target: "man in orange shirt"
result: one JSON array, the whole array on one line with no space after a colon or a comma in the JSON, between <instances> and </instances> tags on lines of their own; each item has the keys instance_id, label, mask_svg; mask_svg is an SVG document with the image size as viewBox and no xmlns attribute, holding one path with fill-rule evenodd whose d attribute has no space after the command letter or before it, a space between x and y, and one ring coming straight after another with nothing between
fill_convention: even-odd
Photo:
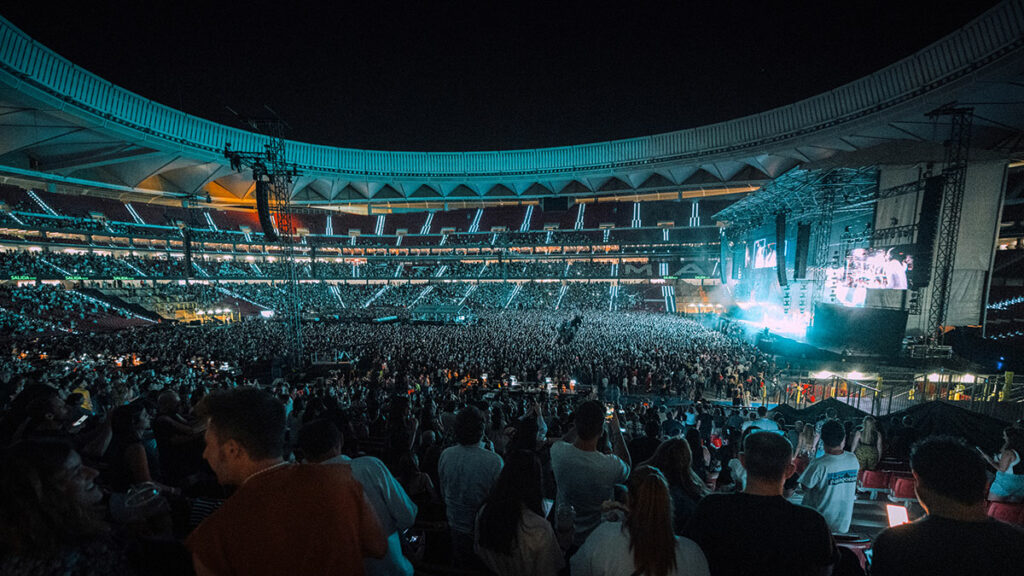
<instances>
[{"instance_id":1,"label":"man in orange shirt","mask_svg":"<svg viewBox=\"0 0 1024 576\"><path fill-rule=\"evenodd\" d=\"M197 574L244 574L248 575L313 574L342 574L363 575L363 557L382 558L388 548L380 525L360 487L347 467L292 464L283 459L285 417L284 406L270 394L253 387L212 394L205 399L201 407L208 420L204 455L222 485L238 486L236 492L189 536L186 544L192 554Z\"/></svg>"}]
</instances>

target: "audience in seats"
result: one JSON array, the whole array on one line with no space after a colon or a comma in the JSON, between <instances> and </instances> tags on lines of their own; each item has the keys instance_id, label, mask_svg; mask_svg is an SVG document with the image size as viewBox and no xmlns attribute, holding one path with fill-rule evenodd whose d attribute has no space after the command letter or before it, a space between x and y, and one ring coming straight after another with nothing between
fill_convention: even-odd
<instances>
[{"instance_id":1,"label":"audience in seats","mask_svg":"<svg viewBox=\"0 0 1024 576\"><path fill-rule=\"evenodd\" d=\"M827 420L821 428L821 440L825 449L824 455L811 461L800 477L799 482L804 492L803 505L816 509L825 519L833 533L845 533L849 531L853 513L859 467L857 456L844 450L846 436L843 426L838 420Z\"/></svg>"},{"instance_id":2,"label":"audience in seats","mask_svg":"<svg viewBox=\"0 0 1024 576\"><path fill-rule=\"evenodd\" d=\"M712 494L701 500L683 535L696 541L707 558L711 573L717 576L747 575L753 573L798 576L827 574L838 561L839 554L827 523L819 513L809 508L792 504L783 497L783 484L794 471L792 448L786 438L771 432L754 432L746 438L739 456L747 475L746 483L742 492L733 494Z\"/></svg>"},{"instance_id":3,"label":"audience in seats","mask_svg":"<svg viewBox=\"0 0 1024 576\"><path fill-rule=\"evenodd\" d=\"M238 487L233 495L189 536L187 545L192 553L197 574L245 574L249 575L314 574L363 574L363 558L383 558L387 551L387 543L376 515L349 467L291 463L283 459L285 434L285 409L280 401L267 392L250 387L211 394L204 399L202 408L207 418L205 458L221 484Z\"/></svg>"},{"instance_id":4,"label":"audience in seats","mask_svg":"<svg viewBox=\"0 0 1024 576\"><path fill-rule=\"evenodd\" d=\"M505 464L491 492L477 515L475 530L475 551L490 571L500 576L556 576L564 565L564 557L551 524L546 519L543 504L542 467L537 455L527 450L515 450L505 455Z\"/></svg>"},{"instance_id":5,"label":"audience in seats","mask_svg":"<svg viewBox=\"0 0 1024 576\"><path fill-rule=\"evenodd\" d=\"M503 467L503 460L499 455L483 446L485 421L483 413L475 406L467 406L457 413L454 424L454 435L458 445L448 448L441 454L438 465L441 492L446 506L447 517L452 540L453 555L455 560L470 565L477 563L474 551L474 527L477 513L495 484Z\"/></svg>"},{"instance_id":6,"label":"audience in seats","mask_svg":"<svg viewBox=\"0 0 1024 576\"><path fill-rule=\"evenodd\" d=\"M617 412L613 411L605 427L605 406L597 401L586 401L577 407L574 417L575 427L551 447L551 463L557 487L556 506L561 507L571 506L575 511L573 545L580 546L600 522L602 502L614 498L614 485L624 483L628 476L631 464L630 456L622 435ZM604 431L612 449L608 454L599 451L599 443L604 436Z\"/></svg>"},{"instance_id":7,"label":"audience in seats","mask_svg":"<svg viewBox=\"0 0 1024 576\"><path fill-rule=\"evenodd\" d=\"M672 508L673 504L667 480L657 467L641 466L633 471L628 483L627 510L624 520L602 522L590 535L571 560L573 576L616 576L630 574L642 574L646 576L706 576L710 575L707 559L694 541L676 536L673 530Z\"/></svg>"},{"instance_id":8,"label":"audience in seats","mask_svg":"<svg viewBox=\"0 0 1024 576\"><path fill-rule=\"evenodd\" d=\"M365 560L366 573L371 576L413 576L413 567L402 553L401 532L409 528L414 524L418 510L403 488L380 459L370 456L363 456L354 459L342 454L343 436L334 424L322 418L304 425L299 432L299 446L307 461L328 465L337 464L349 466L352 475L361 486L380 523L387 540L387 553L383 559L369 558Z\"/></svg>"},{"instance_id":9,"label":"audience in seats","mask_svg":"<svg viewBox=\"0 0 1024 576\"><path fill-rule=\"evenodd\" d=\"M917 498L928 515L916 521L887 529L878 536L874 543L871 567L871 576L994 575L1018 574L1024 564L1024 530L1002 523L987 516L985 462L979 454L960 440L950 437L930 437L914 445L911 454L911 468L916 484Z\"/></svg>"},{"instance_id":10,"label":"audience in seats","mask_svg":"<svg viewBox=\"0 0 1024 576\"><path fill-rule=\"evenodd\" d=\"M995 475L989 491L988 499L993 501L1016 502L1024 502L1024 463L1022 463L1022 454L1024 454L1024 430L1017 427L1007 427L1003 433L1004 443L996 459L981 451L983 457L987 463L995 469Z\"/></svg>"},{"instance_id":11,"label":"audience in seats","mask_svg":"<svg viewBox=\"0 0 1024 576\"><path fill-rule=\"evenodd\" d=\"M869 528L849 515L857 470L879 461L882 433L867 419L859 432L826 418L819 426L823 457L811 460L819 442L813 422L784 431L785 422L746 407L724 411L701 400L758 383L760 372L769 386L777 373L771 359L729 334L665 315L594 310L572 313L575 288L566 289L560 311L478 312L479 324L464 326L379 325L366 321L418 299L422 287L388 287L378 300L389 307L360 307L384 285L302 284L302 301L322 308L348 303L343 320L304 324L305 349L331 359L344 347L350 366L319 367L259 386L253 378L277 369L286 323L259 319L194 326L165 324L104 334L10 335L11 355L0 359L0 573L159 574L158 567L139 562L139 549L153 545L115 514L124 489L155 481L155 494L177 506L182 491L191 507L174 534L186 564L173 572L280 574L325 573L413 574L415 568L501 574L600 574L823 574L839 567L830 533ZM929 518L879 539L876 571L906 562L899 554L950 534L977 534L942 548L1016 562L1014 534L977 516L978 502L955 507L918 454L919 493ZM223 290L279 302L281 290L267 282L250 285L198 283L153 287L153 294L198 298L215 308ZM75 315L71 293L47 294L47 286L0 293L0 303L18 302L8 313L30 312L31 302L46 302L54 327ZM1022 469L1019 431L1007 431L1001 454L988 459L995 472L993 495L1010 492ZM512 285L480 284L466 302L502 308L512 294ZM521 288L522 308L553 307L553 284ZM404 557L402 533L419 519L428 556ZM424 302L449 302L467 296L466 284L452 282L422 297ZM802 508L783 499L799 477L804 485ZM953 449L944 473L969 477ZM578 315L582 323L570 339L558 328ZM885 428L886 445L914 435ZM94 510L95 486L114 493ZM549 381L551 395L521 390ZM212 473L202 466L203 441ZM975 559L978 568L994 573L992 565ZM993 544L982 548L970 538L988 539ZM443 536L445 518L454 546ZM616 403L612 411L595 396Z\"/></svg>"}]
</instances>

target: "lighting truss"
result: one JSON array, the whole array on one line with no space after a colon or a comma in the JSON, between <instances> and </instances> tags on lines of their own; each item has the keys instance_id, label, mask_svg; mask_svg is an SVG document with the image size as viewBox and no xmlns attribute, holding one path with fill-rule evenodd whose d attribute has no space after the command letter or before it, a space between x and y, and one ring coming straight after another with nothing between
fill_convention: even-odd
<instances>
[{"instance_id":1,"label":"lighting truss","mask_svg":"<svg viewBox=\"0 0 1024 576\"><path fill-rule=\"evenodd\" d=\"M727 222L726 233L731 240L740 239L744 233L772 220L780 212L785 212L790 220L816 221L828 216L835 211L875 201L878 193L878 170L874 167L836 168L822 170L794 169L774 180L760 190L749 195L716 214L714 219Z\"/></svg>"},{"instance_id":2,"label":"lighting truss","mask_svg":"<svg viewBox=\"0 0 1024 576\"><path fill-rule=\"evenodd\" d=\"M286 124L275 115L271 119L242 118L254 130L270 137L261 151L238 151L232 149L230 143L225 143L224 154L233 170L251 169L254 181L262 182L268 187L270 215L278 234L283 262L287 269L287 295L285 309L280 311L288 327L289 337L285 345L293 367L299 367L303 361L303 341L301 319L301 299L299 294L295 244L297 236L293 208L291 204L291 185L298 173L297 166L287 161L284 134Z\"/></svg>"}]
</instances>

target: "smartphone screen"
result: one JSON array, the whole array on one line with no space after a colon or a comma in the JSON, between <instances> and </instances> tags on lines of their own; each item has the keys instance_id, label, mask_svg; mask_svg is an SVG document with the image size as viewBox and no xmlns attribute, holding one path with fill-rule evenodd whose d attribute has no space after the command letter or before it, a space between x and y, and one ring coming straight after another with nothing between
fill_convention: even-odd
<instances>
[{"instance_id":1,"label":"smartphone screen","mask_svg":"<svg viewBox=\"0 0 1024 576\"><path fill-rule=\"evenodd\" d=\"M908 511L904 506L894 505L886 505L889 525L890 527L895 526L909 522Z\"/></svg>"},{"instance_id":2,"label":"smartphone screen","mask_svg":"<svg viewBox=\"0 0 1024 576\"><path fill-rule=\"evenodd\" d=\"M554 500L545 498L542 501L542 509L544 517L546 518L550 512L554 504Z\"/></svg>"}]
</instances>

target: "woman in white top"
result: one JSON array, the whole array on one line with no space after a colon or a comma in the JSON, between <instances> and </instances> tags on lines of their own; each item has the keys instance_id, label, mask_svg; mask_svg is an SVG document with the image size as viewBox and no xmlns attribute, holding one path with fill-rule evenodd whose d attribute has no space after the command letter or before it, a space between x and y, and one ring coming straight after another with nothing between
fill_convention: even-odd
<instances>
[{"instance_id":1,"label":"woman in white top","mask_svg":"<svg viewBox=\"0 0 1024 576\"><path fill-rule=\"evenodd\" d=\"M563 554L551 525L544 517L542 506L542 471L540 461L534 453L526 450L514 450L505 456L504 466L491 492L477 516L475 531L475 551L491 571L501 576L556 576L564 564Z\"/></svg>"},{"instance_id":2,"label":"woman in white top","mask_svg":"<svg viewBox=\"0 0 1024 576\"><path fill-rule=\"evenodd\" d=\"M1013 427L1004 429L1004 444L1000 452L998 460L992 458L979 448L986 461L995 468L996 472L994 480L990 488L988 499L993 501L1016 502L1024 501L1024 465L1021 454L1024 450L1024 431Z\"/></svg>"},{"instance_id":3,"label":"woman in white top","mask_svg":"<svg viewBox=\"0 0 1024 576\"><path fill-rule=\"evenodd\" d=\"M578 576L710 576L707 561L697 544L691 540L674 536L672 507L667 480L658 469L650 466L642 466L633 471L628 483L628 514L624 522L604 522L593 531L571 560L572 574Z\"/></svg>"}]
</instances>

